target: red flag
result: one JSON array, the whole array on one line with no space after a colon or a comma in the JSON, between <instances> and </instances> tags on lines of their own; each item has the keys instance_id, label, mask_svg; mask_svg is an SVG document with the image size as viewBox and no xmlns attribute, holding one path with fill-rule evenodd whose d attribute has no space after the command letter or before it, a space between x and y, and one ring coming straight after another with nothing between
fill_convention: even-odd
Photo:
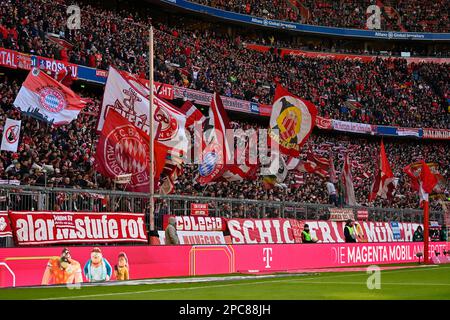
<instances>
[{"instance_id":1,"label":"red flag","mask_svg":"<svg viewBox=\"0 0 450 320\"><path fill-rule=\"evenodd\" d=\"M137 192L149 192L149 136L143 131L132 124L113 109L109 111L101 132L97 146L95 158L97 165L97 170L106 177L115 178L122 175L131 174L131 180L127 189ZM155 181L157 181L164 167L165 159L169 148L155 140L154 147L154 169Z\"/></svg>"},{"instance_id":2,"label":"red flag","mask_svg":"<svg viewBox=\"0 0 450 320\"><path fill-rule=\"evenodd\" d=\"M182 106L180 110L186 115L186 120L185 127L188 128L192 126L196 121L200 121L202 124L205 119L207 119L205 117L196 107L191 101L186 101Z\"/></svg>"},{"instance_id":3,"label":"red flag","mask_svg":"<svg viewBox=\"0 0 450 320\"><path fill-rule=\"evenodd\" d=\"M403 170L411 179L411 185L413 190L419 192L419 199L428 201L428 195L431 193L438 182L438 177L432 173L429 167L424 160L419 161L421 162L411 164L405 167Z\"/></svg>"},{"instance_id":4,"label":"red flag","mask_svg":"<svg viewBox=\"0 0 450 320\"><path fill-rule=\"evenodd\" d=\"M67 124L76 119L81 110L85 107L87 101L82 99L70 89L48 75L43 71L33 67L23 83L21 88L14 102L15 106L25 113L40 120L48 122L56 126Z\"/></svg>"},{"instance_id":5,"label":"red flag","mask_svg":"<svg viewBox=\"0 0 450 320\"><path fill-rule=\"evenodd\" d=\"M307 140L312 131L316 121L317 109L315 105L292 94L285 89L280 85L278 85L275 92L275 96L270 121L269 135L273 141L279 144L281 153L295 157L299 157L300 149Z\"/></svg>"},{"instance_id":6,"label":"red flag","mask_svg":"<svg viewBox=\"0 0 450 320\"><path fill-rule=\"evenodd\" d=\"M395 188L394 181L395 179L391 169L387 158L383 141L381 141L380 152L380 160L375 179L372 185L370 194L369 195L369 202L372 202L378 195L385 199L391 199Z\"/></svg>"},{"instance_id":7,"label":"red flag","mask_svg":"<svg viewBox=\"0 0 450 320\"><path fill-rule=\"evenodd\" d=\"M422 188L424 192L428 194L432 192L438 181L437 177L432 173L428 165L422 159L421 163L422 165L422 169L420 175L421 188Z\"/></svg>"}]
</instances>

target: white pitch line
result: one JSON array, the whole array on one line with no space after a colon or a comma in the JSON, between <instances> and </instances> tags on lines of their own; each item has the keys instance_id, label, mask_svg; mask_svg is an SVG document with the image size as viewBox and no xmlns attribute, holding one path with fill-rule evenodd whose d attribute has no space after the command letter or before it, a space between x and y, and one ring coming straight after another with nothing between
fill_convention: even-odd
<instances>
[{"instance_id":1,"label":"white pitch line","mask_svg":"<svg viewBox=\"0 0 450 320\"><path fill-rule=\"evenodd\" d=\"M307 279L283 279L281 280L262 281L256 282L236 283L232 284L210 285L206 286L190 287L159 289L155 289L139 291L120 292L112 293L108 293L85 295L57 297L38 299L39 300L52 300L75 299L98 297L116 296L123 295L132 295L148 293L163 292L186 290L193 290L211 288L217 288L235 286L253 285L262 284L274 283L289 282L296 282L318 284L327 282L321 281L307 281ZM383 273L396 271L398 273L407 271L411 272L422 271L429 271L435 269L448 269L449 267L429 266L425 266L418 269L411 270L403 269L397 269L385 270L381 272ZM349 277L356 276L361 276L361 274L347 274L343 275L337 275L320 277L316 278L317 280L326 279ZM336 284L345 284L350 282L336 282ZM362 284L364 283L356 282L352 284Z\"/></svg>"}]
</instances>

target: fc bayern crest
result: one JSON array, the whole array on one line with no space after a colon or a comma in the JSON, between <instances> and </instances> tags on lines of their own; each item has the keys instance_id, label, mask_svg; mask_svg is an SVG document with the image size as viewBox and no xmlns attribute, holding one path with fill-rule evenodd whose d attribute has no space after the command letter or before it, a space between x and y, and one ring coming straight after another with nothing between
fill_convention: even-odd
<instances>
[{"instance_id":1,"label":"fc bayern crest","mask_svg":"<svg viewBox=\"0 0 450 320\"><path fill-rule=\"evenodd\" d=\"M42 107L46 110L52 113L57 113L64 109L67 105L67 102L63 93L59 89L52 87L44 87L38 90L39 100Z\"/></svg>"},{"instance_id":2,"label":"fc bayern crest","mask_svg":"<svg viewBox=\"0 0 450 320\"><path fill-rule=\"evenodd\" d=\"M214 180L221 175L225 167L224 160L223 152L220 145L213 143L205 148L204 153L203 151L202 161L199 165L199 175L198 182L201 184L206 184Z\"/></svg>"},{"instance_id":3,"label":"fc bayern crest","mask_svg":"<svg viewBox=\"0 0 450 320\"><path fill-rule=\"evenodd\" d=\"M158 108L155 113L155 120L158 121L159 125L159 133L158 140L161 141L165 141L170 140L177 136L178 130L178 124L177 120L173 117L166 111L162 108Z\"/></svg>"},{"instance_id":4,"label":"fc bayern crest","mask_svg":"<svg viewBox=\"0 0 450 320\"><path fill-rule=\"evenodd\" d=\"M148 165L150 161L149 156L149 146L142 138L133 126L131 124L119 126L109 133L105 140L103 148L105 159L106 168L111 174L116 176L124 174L132 174L132 184L136 186L140 186L148 184L149 178Z\"/></svg>"}]
</instances>

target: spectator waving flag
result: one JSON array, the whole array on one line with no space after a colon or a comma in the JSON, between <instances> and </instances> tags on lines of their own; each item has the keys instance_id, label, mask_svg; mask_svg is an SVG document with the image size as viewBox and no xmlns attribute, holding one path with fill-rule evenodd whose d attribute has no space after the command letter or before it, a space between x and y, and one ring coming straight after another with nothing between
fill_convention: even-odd
<instances>
[{"instance_id":1,"label":"spectator waving flag","mask_svg":"<svg viewBox=\"0 0 450 320\"><path fill-rule=\"evenodd\" d=\"M47 122L56 126L67 124L76 119L81 110L85 107L87 101L83 100L70 89L37 68L33 68L28 75L21 88L14 102L14 106L18 108L23 112L33 117Z\"/></svg>"},{"instance_id":2,"label":"spectator waving flag","mask_svg":"<svg viewBox=\"0 0 450 320\"><path fill-rule=\"evenodd\" d=\"M300 148L307 140L310 135L315 124L317 113L317 109L315 105L292 94L285 89L279 84L276 89L270 122L269 134L272 140L279 144L280 151L284 154L296 157L300 156Z\"/></svg>"},{"instance_id":3,"label":"spectator waving flag","mask_svg":"<svg viewBox=\"0 0 450 320\"><path fill-rule=\"evenodd\" d=\"M381 140L379 165L376 173L374 182L373 182L369 196L369 203L375 200L377 196L381 196L384 199L392 199L393 193L395 189L395 179L391 169L387 158L383 141Z\"/></svg>"}]
</instances>

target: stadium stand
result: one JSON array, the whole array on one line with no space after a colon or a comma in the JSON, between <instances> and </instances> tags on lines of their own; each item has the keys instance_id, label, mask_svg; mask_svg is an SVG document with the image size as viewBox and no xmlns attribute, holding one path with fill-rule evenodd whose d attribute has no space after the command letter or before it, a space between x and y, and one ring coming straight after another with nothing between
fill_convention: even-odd
<instances>
[{"instance_id":1,"label":"stadium stand","mask_svg":"<svg viewBox=\"0 0 450 320\"><path fill-rule=\"evenodd\" d=\"M449 32L448 13L448 3L444 0L433 1L432 3L413 0L386 0L382 1L360 0L347 0L343 1L323 0L318 1L312 0L268 0L264 1L238 0L191 0L194 2L228 11L236 12L264 18L290 21L315 25L362 29L366 29L366 23L368 16L365 11L370 5L375 4L381 8L382 17L381 29L392 31L427 32Z\"/></svg>"}]
</instances>

